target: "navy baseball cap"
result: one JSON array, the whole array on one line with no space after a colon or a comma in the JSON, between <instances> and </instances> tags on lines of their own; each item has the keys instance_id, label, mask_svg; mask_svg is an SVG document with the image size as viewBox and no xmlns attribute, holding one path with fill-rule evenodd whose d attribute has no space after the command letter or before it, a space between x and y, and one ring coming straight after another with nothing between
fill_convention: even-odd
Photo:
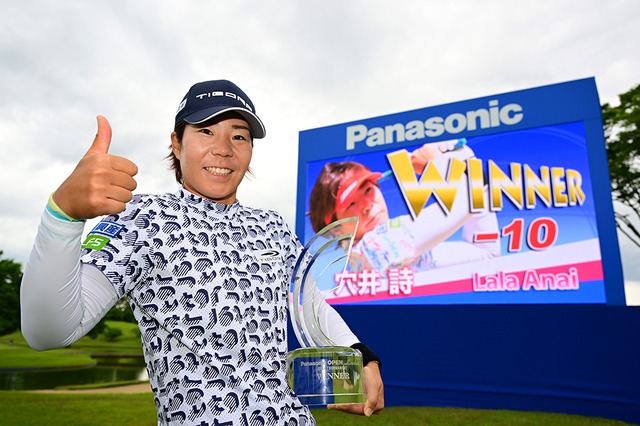
<instances>
[{"instance_id":1,"label":"navy baseball cap","mask_svg":"<svg viewBox=\"0 0 640 426\"><path fill-rule=\"evenodd\" d=\"M225 112L234 111L243 116L249 125L252 138L259 139L264 137L266 132L264 125L255 112L255 107L247 95L235 84L227 80L213 80L194 84L189 90L180 104L176 113L175 124L185 121L190 124L199 124Z\"/></svg>"}]
</instances>

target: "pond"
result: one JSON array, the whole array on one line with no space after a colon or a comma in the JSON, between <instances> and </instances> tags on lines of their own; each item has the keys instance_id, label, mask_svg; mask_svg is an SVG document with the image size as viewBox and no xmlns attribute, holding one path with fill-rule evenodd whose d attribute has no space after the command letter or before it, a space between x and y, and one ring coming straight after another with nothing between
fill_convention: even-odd
<instances>
[{"instance_id":1,"label":"pond","mask_svg":"<svg viewBox=\"0 0 640 426\"><path fill-rule=\"evenodd\" d=\"M133 364L130 359L125 360L119 359L109 359L107 363L103 359L98 359L98 365L91 367L65 369L39 369L0 371L0 390L21 390L52 389L58 386L107 383L134 380L148 380L147 372L141 357Z\"/></svg>"}]
</instances>

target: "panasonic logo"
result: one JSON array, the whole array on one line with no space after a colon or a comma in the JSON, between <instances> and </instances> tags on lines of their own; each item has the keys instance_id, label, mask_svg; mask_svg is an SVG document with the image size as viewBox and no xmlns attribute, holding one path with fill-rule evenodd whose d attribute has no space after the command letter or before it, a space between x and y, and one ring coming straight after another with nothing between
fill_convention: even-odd
<instances>
[{"instance_id":1,"label":"panasonic logo","mask_svg":"<svg viewBox=\"0 0 640 426\"><path fill-rule=\"evenodd\" d=\"M524 115L522 106L516 103L511 103L500 107L498 100L490 100L487 107L458 113L453 113L445 117L435 116L422 121L417 119L406 123L398 123L380 127L367 128L367 126L360 124L349 126L346 130L346 150L354 150L357 144L364 142L368 147L372 147L399 142L419 140L427 137L434 138L447 133L453 135L466 131L499 127L503 125L514 125L522 121Z\"/></svg>"}]
</instances>

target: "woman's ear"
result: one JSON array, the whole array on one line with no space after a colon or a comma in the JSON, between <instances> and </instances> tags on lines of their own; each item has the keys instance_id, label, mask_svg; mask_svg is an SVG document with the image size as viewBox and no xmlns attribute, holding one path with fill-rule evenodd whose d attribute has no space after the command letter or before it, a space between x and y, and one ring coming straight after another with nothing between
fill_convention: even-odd
<instances>
[{"instance_id":1,"label":"woman's ear","mask_svg":"<svg viewBox=\"0 0 640 426\"><path fill-rule=\"evenodd\" d=\"M172 152L177 159L180 160L180 156L181 142L178 140L176 132L172 132L171 137Z\"/></svg>"}]
</instances>

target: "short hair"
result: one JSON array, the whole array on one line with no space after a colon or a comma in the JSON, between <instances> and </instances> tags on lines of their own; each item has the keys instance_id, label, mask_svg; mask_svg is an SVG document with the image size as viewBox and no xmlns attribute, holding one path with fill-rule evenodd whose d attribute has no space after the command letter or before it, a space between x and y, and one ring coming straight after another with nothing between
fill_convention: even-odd
<instances>
[{"instance_id":1,"label":"short hair","mask_svg":"<svg viewBox=\"0 0 640 426\"><path fill-rule=\"evenodd\" d=\"M331 215L331 222L336 220L335 214L336 200L337 195L343 175L348 171L352 170L355 172L364 171L371 172L366 166L356 162L347 161L338 163L327 163L318 177L310 195L309 204L310 204L309 213L311 224L314 232L318 232L328 224L326 221L327 216Z\"/></svg>"},{"instance_id":2,"label":"short hair","mask_svg":"<svg viewBox=\"0 0 640 426\"><path fill-rule=\"evenodd\" d=\"M173 144L169 145L170 150L169 154L165 157L170 161L169 169L174 171L175 179L179 184L183 184L183 179L182 172L180 164L180 160L175 156L173 149ZM175 125L174 130L177 140L181 145L187 123L185 121L181 121Z\"/></svg>"}]
</instances>

